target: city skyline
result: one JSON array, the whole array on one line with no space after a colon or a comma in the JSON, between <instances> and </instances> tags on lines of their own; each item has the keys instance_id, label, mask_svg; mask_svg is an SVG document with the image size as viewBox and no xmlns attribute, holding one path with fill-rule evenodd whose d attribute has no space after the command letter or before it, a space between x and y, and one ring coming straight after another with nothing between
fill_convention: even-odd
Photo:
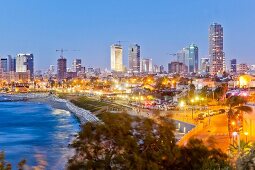
<instances>
[{"instance_id":1,"label":"city skyline","mask_svg":"<svg viewBox=\"0 0 255 170\"><path fill-rule=\"evenodd\" d=\"M232 1L228 0L217 4L212 1L204 2L200 0L192 3L192 7L186 6L181 2L172 2L162 1L158 3L139 1L136 6L129 9L130 4L119 3L120 8L113 11L109 10L114 1L108 1L107 3L87 2L79 1L72 3L65 1L60 5L56 2L35 2L27 0L20 2L16 0L2 3L0 8L3 14L0 16L2 32L7 32L1 36L0 47L0 56L5 57L9 54L13 56L19 53L33 53L35 57L35 68L40 69L46 69L50 65L56 65L56 61L60 55L55 50L60 48L71 49L78 49L81 51L64 53L69 62L76 58L81 58L87 67L93 67L110 68L109 53L109 46L119 41L127 41L123 43L123 50L124 65L128 66L128 45L138 43L141 47L141 59L145 56L153 59L154 63L158 65L170 62L173 58L168 56L167 53L175 53L184 46L188 44L195 43L199 48L199 58L208 57L208 29L209 25L215 22L220 23L224 28L224 50L226 57L226 64L234 57L241 62L251 62L253 58L252 50L255 39L253 35L252 26L250 22L255 16L252 12L252 7L255 3L251 1L240 2L236 0ZM17 13L21 8L31 9L18 14ZM143 6L144 10L143 15L141 15L140 10ZM48 13L42 13L46 8ZM96 12L100 8L100 15ZM192 24L193 29L188 28ZM154 13L149 13L152 9ZM69 68L72 63L68 63ZM188 11L183 14L182 11ZM238 19L238 23L234 22ZM96 32L94 28L98 28ZM196 18L196 20L189 19Z\"/></svg>"}]
</instances>

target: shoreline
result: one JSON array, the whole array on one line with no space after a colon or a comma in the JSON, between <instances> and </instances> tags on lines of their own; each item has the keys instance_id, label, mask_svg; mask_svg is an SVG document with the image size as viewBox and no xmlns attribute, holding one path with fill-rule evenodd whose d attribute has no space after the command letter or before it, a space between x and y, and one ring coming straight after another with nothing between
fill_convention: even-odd
<instances>
[{"instance_id":1,"label":"shoreline","mask_svg":"<svg viewBox=\"0 0 255 170\"><path fill-rule=\"evenodd\" d=\"M89 111L78 107L74 105L74 104L67 100L58 98L57 96L46 93L28 93L24 94L0 94L1 97L4 97L4 100L0 100L0 102L16 102L20 101L29 102L36 102L40 103L47 104L53 108L56 109L66 110L72 113L76 117L77 117L81 124L84 124L88 122L101 122L98 118Z\"/></svg>"}]
</instances>

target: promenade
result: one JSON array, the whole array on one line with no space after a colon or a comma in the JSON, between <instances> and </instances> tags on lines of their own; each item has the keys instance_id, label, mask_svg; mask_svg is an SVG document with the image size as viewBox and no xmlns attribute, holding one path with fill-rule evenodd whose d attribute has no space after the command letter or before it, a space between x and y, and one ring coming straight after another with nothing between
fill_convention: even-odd
<instances>
[{"instance_id":1,"label":"promenade","mask_svg":"<svg viewBox=\"0 0 255 170\"><path fill-rule=\"evenodd\" d=\"M168 113L168 117L172 117L173 119L194 124L197 126L188 133L188 134L184 135L182 139L177 143L180 145L185 145L191 137L197 138L202 140L207 146L212 147L218 148L227 153L230 142L228 131L227 115L225 114L216 115L208 117L201 121L195 121L192 119L192 115L190 111L179 111L179 113L175 112L176 113ZM197 113L193 115L194 119L197 116Z\"/></svg>"}]
</instances>

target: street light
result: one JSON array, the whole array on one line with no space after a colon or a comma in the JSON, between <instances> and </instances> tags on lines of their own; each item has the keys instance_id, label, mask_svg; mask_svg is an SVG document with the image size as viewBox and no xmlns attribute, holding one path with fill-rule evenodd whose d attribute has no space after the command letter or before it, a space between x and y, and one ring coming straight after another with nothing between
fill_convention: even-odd
<instances>
[{"instance_id":1,"label":"street light","mask_svg":"<svg viewBox=\"0 0 255 170\"><path fill-rule=\"evenodd\" d=\"M183 101L182 100L179 104L179 107L182 108L185 106L185 102Z\"/></svg>"},{"instance_id":2,"label":"street light","mask_svg":"<svg viewBox=\"0 0 255 170\"><path fill-rule=\"evenodd\" d=\"M244 132L244 134L246 137L246 142L247 144L247 140L248 132Z\"/></svg>"},{"instance_id":3,"label":"street light","mask_svg":"<svg viewBox=\"0 0 255 170\"><path fill-rule=\"evenodd\" d=\"M237 138L238 144L238 153L240 150L240 137L238 133L239 132L234 132L232 133L233 137L238 137ZM234 138L233 139L233 145L234 143Z\"/></svg>"},{"instance_id":4,"label":"street light","mask_svg":"<svg viewBox=\"0 0 255 170\"><path fill-rule=\"evenodd\" d=\"M194 99L191 99L192 107L192 120L193 118L193 110L194 108L193 107Z\"/></svg>"},{"instance_id":5,"label":"street light","mask_svg":"<svg viewBox=\"0 0 255 170\"><path fill-rule=\"evenodd\" d=\"M195 99L197 102L199 100L199 96L196 96Z\"/></svg>"}]
</instances>

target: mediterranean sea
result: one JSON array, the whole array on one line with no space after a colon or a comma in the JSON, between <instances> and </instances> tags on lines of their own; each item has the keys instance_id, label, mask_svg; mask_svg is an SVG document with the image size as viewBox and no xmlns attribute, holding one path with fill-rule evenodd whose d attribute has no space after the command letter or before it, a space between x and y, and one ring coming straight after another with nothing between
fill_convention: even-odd
<instances>
[{"instance_id":1,"label":"mediterranean sea","mask_svg":"<svg viewBox=\"0 0 255 170\"><path fill-rule=\"evenodd\" d=\"M31 168L35 167L39 167L43 169L65 169L65 166L68 160L72 155L74 151L68 146L75 137L79 130L79 123L76 117L68 111L55 109L48 105L31 102L0 102L0 151L4 151L7 161L12 164L12 169L17 169L18 162L24 159L27 161L27 165Z\"/></svg>"}]
</instances>

